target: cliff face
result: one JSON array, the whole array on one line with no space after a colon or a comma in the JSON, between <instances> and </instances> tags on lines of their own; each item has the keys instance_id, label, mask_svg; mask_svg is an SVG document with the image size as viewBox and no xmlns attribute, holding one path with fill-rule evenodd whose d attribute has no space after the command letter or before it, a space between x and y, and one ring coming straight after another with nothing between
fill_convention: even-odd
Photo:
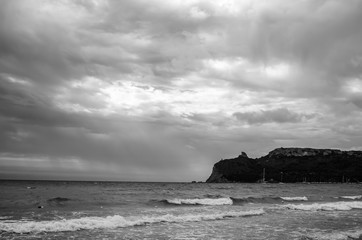
<instances>
[{"instance_id":1,"label":"cliff face","mask_svg":"<svg viewBox=\"0 0 362 240\"><path fill-rule=\"evenodd\" d=\"M292 148L277 148L265 156L254 159L250 158L244 153L233 159L222 160L215 164L211 175L206 182L256 182L262 179L263 168L265 171L265 180L272 182L278 181L285 182L358 182L362 181L362 151L344 151L333 149Z\"/></svg>"},{"instance_id":2,"label":"cliff face","mask_svg":"<svg viewBox=\"0 0 362 240\"><path fill-rule=\"evenodd\" d=\"M213 171L210 177L208 178L207 182L247 182L254 181L251 179L258 179L259 173L257 172L258 168L256 165L254 160L250 158L243 152L241 155L234 159L222 160L215 164L213 168Z\"/></svg>"}]
</instances>

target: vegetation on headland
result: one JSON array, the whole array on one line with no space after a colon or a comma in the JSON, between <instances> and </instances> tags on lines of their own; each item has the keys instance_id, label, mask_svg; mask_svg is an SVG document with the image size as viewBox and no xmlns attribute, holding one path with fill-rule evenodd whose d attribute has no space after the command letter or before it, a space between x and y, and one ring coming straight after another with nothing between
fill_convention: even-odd
<instances>
[{"instance_id":1,"label":"vegetation on headland","mask_svg":"<svg viewBox=\"0 0 362 240\"><path fill-rule=\"evenodd\" d=\"M284 182L288 183L303 182L338 182L336 183L358 182L362 181L362 151L344 151L333 149L294 148L277 148L265 156L256 159L250 158L243 152L237 158L222 160L214 165L212 173L206 182L261 182L264 180L267 182ZM263 171L265 171L265 175L263 179Z\"/></svg>"}]
</instances>

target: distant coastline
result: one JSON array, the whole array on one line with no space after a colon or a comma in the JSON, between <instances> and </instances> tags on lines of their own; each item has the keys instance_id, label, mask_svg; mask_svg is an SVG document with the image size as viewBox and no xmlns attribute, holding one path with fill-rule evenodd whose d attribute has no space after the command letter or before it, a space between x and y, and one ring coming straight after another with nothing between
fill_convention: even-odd
<instances>
[{"instance_id":1,"label":"distant coastline","mask_svg":"<svg viewBox=\"0 0 362 240\"><path fill-rule=\"evenodd\" d=\"M293 148L277 148L270 152L265 156L258 158L249 158L244 151L237 158L221 160L214 165L211 175L206 182L213 183L244 182L253 183L257 182L282 183L358 183L362 181L362 151L344 151L336 149Z\"/></svg>"}]
</instances>

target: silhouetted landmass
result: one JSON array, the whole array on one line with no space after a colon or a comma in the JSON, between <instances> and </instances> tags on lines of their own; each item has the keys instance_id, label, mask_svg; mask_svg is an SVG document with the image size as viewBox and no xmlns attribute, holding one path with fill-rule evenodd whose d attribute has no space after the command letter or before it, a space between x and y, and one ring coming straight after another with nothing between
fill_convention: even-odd
<instances>
[{"instance_id":1,"label":"silhouetted landmass","mask_svg":"<svg viewBox=\"0 0 362 240\"><path fill-rule=\"evenodd\" d=\"M265 181L272 182L356 182L362 181L362 151L344 151L332 149L293 148L277 148L265 156L256 159L250 158L243 152L238 158L222 160L215 164L211 175L206 182L261 182L263 179L263 169L265 169Z\"/></svg>"}]
</instances>

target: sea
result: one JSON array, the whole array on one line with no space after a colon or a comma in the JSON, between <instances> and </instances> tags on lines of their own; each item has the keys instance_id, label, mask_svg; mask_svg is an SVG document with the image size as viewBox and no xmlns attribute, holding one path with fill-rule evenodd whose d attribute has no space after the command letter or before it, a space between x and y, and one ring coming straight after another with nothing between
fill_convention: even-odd
<instances>
[{"instance_id":1,"label":"sea","mask_svg":"<svg viewBox=\"0 0 362 240\"><path fill-rule=\"evenodd\" d=\"M265 239L283 239L310 240L319 239L338 240L362 239L362 184L286 184L208 183L152 183L130 182L89 182L55 181L7 181L0 181L0 239L238 239L242 240Z\"/></svg>"}]
</instances>

